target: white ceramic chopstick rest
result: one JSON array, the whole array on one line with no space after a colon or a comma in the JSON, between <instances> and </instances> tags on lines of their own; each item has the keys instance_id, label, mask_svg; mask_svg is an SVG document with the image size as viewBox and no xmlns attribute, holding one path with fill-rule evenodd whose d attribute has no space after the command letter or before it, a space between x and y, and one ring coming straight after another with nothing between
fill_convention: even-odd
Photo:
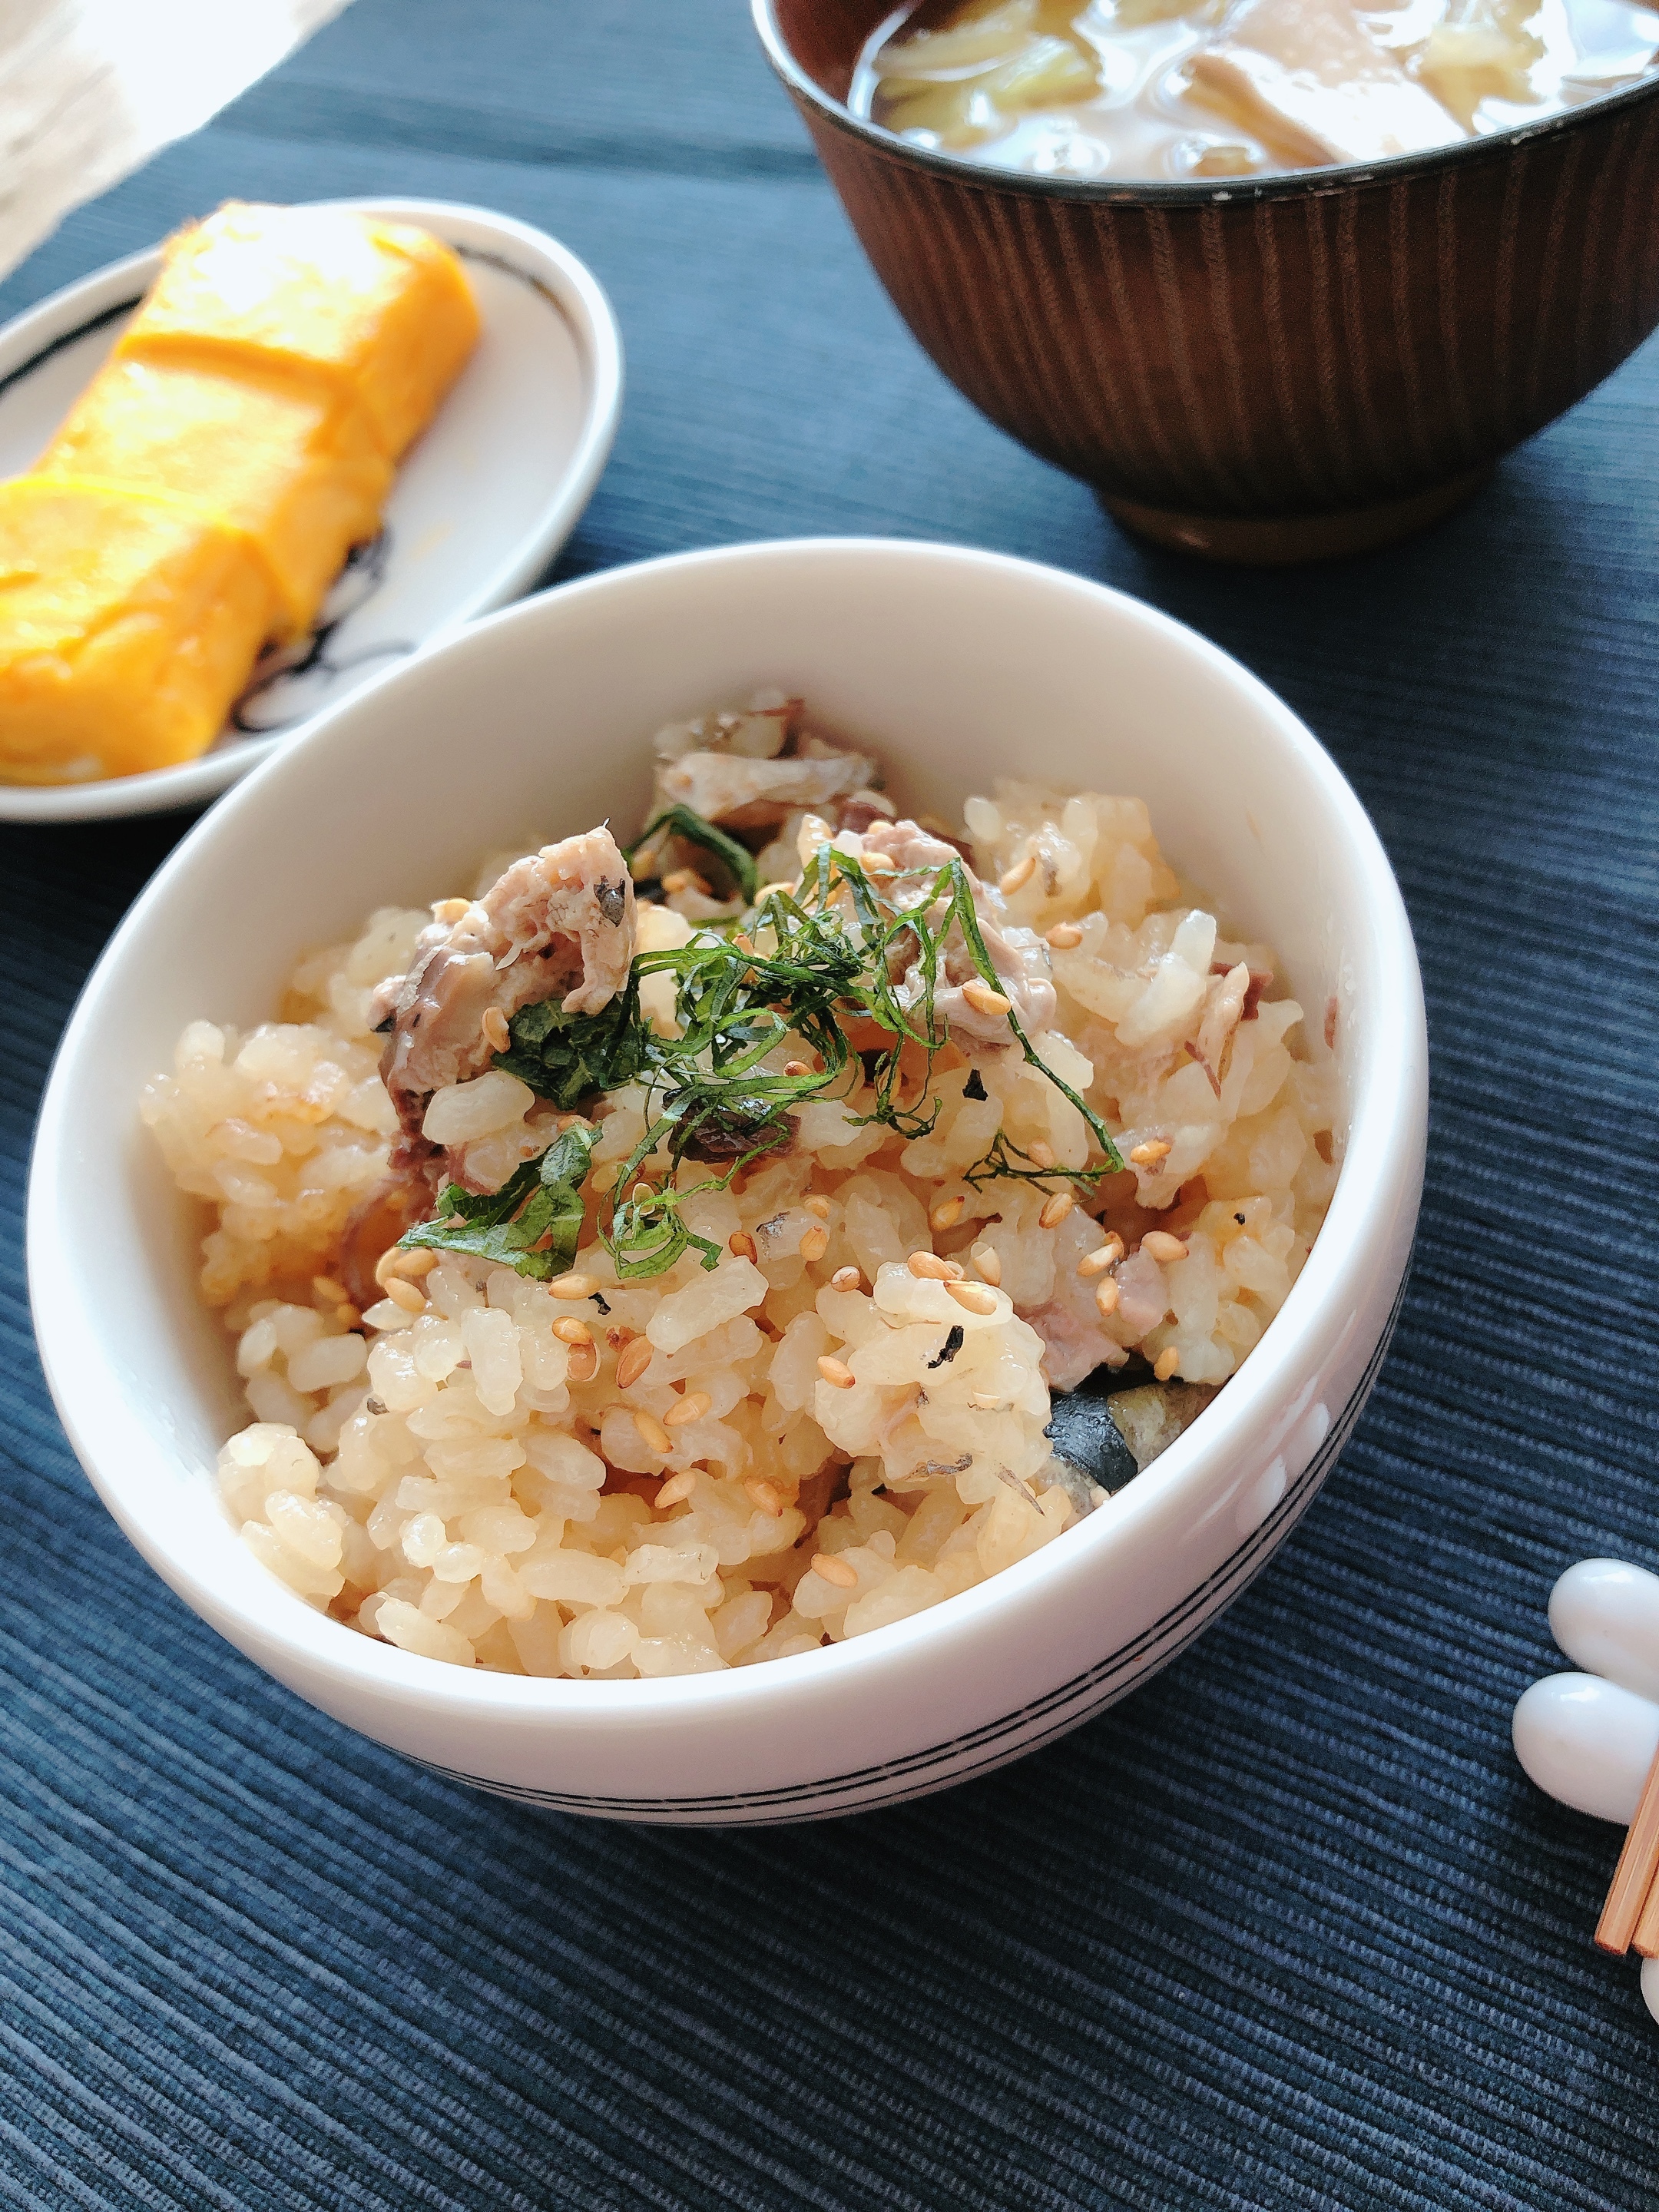
<instances>
[{"instance_id":1,"label":"white ceramic chopstick rest","mask_svg":"<svg viewBox=\"0 0 1659 2212\"><path fill-rule=\"evenodd\" d=\"M1558 1800L1596 1817L1628 1826L1659 1745L1659 1577L1623 1562L1602 1559L1581 1561L1559 1577L1551 1595L1547 1616L1557 1644L1583 1672L1553 1674L1532 1685L1516 1704L1512 1739L1520 1765L1536 1784ZM1650 2013L1659 2020L1659 1959L1642 1965L1642 1991Z\"/></svg>"}]
</instances>

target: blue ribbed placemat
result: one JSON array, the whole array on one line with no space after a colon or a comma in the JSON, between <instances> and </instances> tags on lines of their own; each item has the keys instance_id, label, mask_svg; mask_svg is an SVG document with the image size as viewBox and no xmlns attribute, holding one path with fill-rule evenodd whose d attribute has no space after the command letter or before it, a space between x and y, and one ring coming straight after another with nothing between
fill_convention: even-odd
<instances>
[{"instance_id":1,"label":"blue ribbed placemat","mask_svg":"<svg viewBox=\"0 0 1659 2212\"><path fill-rule=\"evenodd\" d=\"M1198 624L1282 689L1337 754L1380 823L1413 909L1429 994L1437 1086L1427 1196L1413 1286L1395 1352L1358 1436L1304 1528L1234 1611L1152 1687L1054 1748L971 1788L889 1813L799 1832L679 1833L567 1821L486 1801L410 1768L312 1714L220 1644L141 1565L88 1493L40 1389L17 1261L27 1134L46 1060L84 969L180 823L0 834L5 1272L0 1280L0 2202L18 2207L716 2208L1640 2207L1659 2203L1654 2029L1624 1968L1589 1947L1617 1836L1540 1800L1510 1757L1510 1701L1552 1660L1542 1606L1560 1567L1602 1549L1654 1565L1656 813L1659 355L1650 351L1505 469L1473 507L1413 548L1319 574L1214 574L1140 552L1106 526L1089 495L982 426L921 359L874 286L784 101L754 54L737 0L361 0L218 124L70 222L0 293L5 313L227 196L421 191L506 208L568 240L611 290L629 348L629 406L617 453L565 571L750 535L874 530L984 542L1105 576Z\"/></svg>"}]
</instances>

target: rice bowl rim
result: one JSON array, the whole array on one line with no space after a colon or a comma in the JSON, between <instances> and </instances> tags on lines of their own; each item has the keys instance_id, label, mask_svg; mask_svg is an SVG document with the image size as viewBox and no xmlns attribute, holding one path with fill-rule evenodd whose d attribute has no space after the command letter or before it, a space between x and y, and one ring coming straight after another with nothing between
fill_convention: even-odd
<instances>
[{"instance_id":1,"label":"rice bowl rim","mask_svg":"<svg viewBox=\"0 0 1659 2212\"><path fill-rule=\"evenodd\" d=\"M1170 617L1113 587L1018 557L976 549L877 538L807 538L704 550L613 568L503 609L365 684L226 796L179 842L119 923L85 983L57 1051L45 1091L31 1160L27 1209L27 1280L41 1363L64 1431L99 1495L134 1547L190 1607L240 1650L283 1676L278 1653L339 1692L462 1719L470 1712L608 1728L757 1708L811 1682L819 1693L887 1671L940 1639L992 1636L1046 1581L1089 1577L1102 1547L1124 1542L1185 1494L1188 1531L1252 1440L1277 1424L1287 1433L1306 1407L1297 1397L1339 1354L1420 1171L1427 1090L1425 1020L1415 948L1401 896L1375 829L1342 772L1288 705L1233 657ZM495 641L518 626L545 626L554 637L568 611L598 596L623 595L694 571L723 570L738 590L746 569L793 562L808 591L815 565L877 560L919 574L943 565L1042 587L1205 665L1275 731L1358 892L1354 908L1370 926L1353 950L1369 1003L1354 1073L1353 1101L1337 1186L1304 1267L1255 1347L1203 1414L1146 1471L1058 1540L959 1595L870 1633L750 1668L612 1681L507 1675L426 1658L364 1637L312 1607L270 1574L253 1583L257 1601L217 1588L173 1550L166 1512L143 1491L125 1413L137 1395L109 1355L55 1231L60 1195L74 1170L78 1101L96 1085L99 1024L106 1002L143 968L143 943L159 916L190 895L198 862L257 815L268 791L322 747L343 745L385 692L417 688L437 659L475 662L479 713L487 713ZM164 1410L143 1423L155 1451L167 1454Z\"/></svg>"}]
</instances>

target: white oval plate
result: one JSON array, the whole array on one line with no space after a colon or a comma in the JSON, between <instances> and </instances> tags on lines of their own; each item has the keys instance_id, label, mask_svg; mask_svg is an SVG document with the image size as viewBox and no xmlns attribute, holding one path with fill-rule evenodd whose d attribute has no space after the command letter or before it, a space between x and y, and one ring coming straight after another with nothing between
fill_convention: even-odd
<instances>
[{"instance_id":1,"label":"white oval plate","mask_svg":"<svg viewBox=\"0 0 1659 2212\"><path fill-rule=\"evenodd\" d=\"M498 213L439 201L380 198L319 203L422 225L462 255L483 315L480 343L432 423L398 469L380 538L352 556L310 638L262 661L224 732L204 757L170 768L72 786L0 786L0 821L57 821L147 814L199 802L224 790L368 678L522 593L544 573L589 501L614 440L623 386L621 338L606 295L584 264L547 234ZM26 472L105 358L161 265L159 246L127 258L56 294L0 330L0 477Z\"/></svg>"}]
</instances>

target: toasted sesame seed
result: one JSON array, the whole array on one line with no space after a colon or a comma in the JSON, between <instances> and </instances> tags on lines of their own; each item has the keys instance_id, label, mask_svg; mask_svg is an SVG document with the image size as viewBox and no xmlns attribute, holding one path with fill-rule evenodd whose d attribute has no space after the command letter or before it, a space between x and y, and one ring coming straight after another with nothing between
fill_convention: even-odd
<instances>
[{"instance_id":1,"label":"toasted sesame seed","mask_svg":"<svg viewBox=\"0 0 1659 2212\"><path fill-rule=\"evenodd\" d=\"M1072 950L1081 943L1083 932L1079 925L1073 921L1063 921L1055 924L1046 933L1046 942L1054 950Z\"/></svg>"},{"instance_id":2,"label":"toasted sesame seed","mask_svg":"<svg viewBox=\"0 0 1659 2212\"><path fill-rule=\"evenodd\" d=\"M389 1279L383 1286L387 1297L404 1311L413 1314L423 1312L428 1303L422 1291L413 1284L396 1276Z\"/></svg>"},{"instance_id":3,"label":"toasted sesame seed","mask_svg":"<svg viewBox=\"0 0 1659 2212\"><path fill-rule=\"evenodd\" d=\"M1109 1318L1117 1310L1121 1297L1120 1286L1115 1278L1107 1275L1097 1285L1094 1294L1097 1308L1103 1318Z\"/></svg>"},{"instance_id":4,"label":"toasted sesame seed","mask_svg":"<svg viewBox=\"0 0 1659 2212\"><path fill-rule=\"evenodd\" d=\"M579 1319L566 1316L553 1322L552 1334L569 1345L586 1345L592 1342L591 1332L586 1324Z\"/></svg>"},{"instance_id":5,"label":"toasted sesame seed","mask_svg":"<svg viewBox=\"0 0 1659 2212\"><path fill-rule=\"evenodd\" d=\"M664 891L671 896L694 890L706 896L712 896L711 886L697 871L687 867L673 871L661 879Z\"/></svg>"},{"instance_id":6,"label":"toasted sesame seed","mask_svg":"<svg viewBox=\"0 0 1659 2212\"><path fill-rule=\"evenodd\" d=\"M1065 1219L1074 1208L1076 1201L1073 1194L1068 1190L1062 1190L1051 1196L1042 1208L1039 1217L1039 1226L1044 1229L1054 1228Z\"/></svg>"},{"instance_id":7,"label":"toasted sesame seed","mask_svg":"<svg viewBox=\"0 0 1659 2212\"><path fill-rule=\"evenodd\" d=\"M635 1408L631 1414L637 1432L648 1450L659 1455L666 1455L672 1449L672 1441L667 1430L659 1419L643 1409Z\"/></svg>"},{"instance_id":8,"label":"toasted sesame seed","mask_svg":"<svg viewBox=\"0 0 1659 2212\"><path fill-rule=\"evenodd\" d=\"M921 1279L949 1280L950 1271L946 1262L930 1252L919 1250L909 1255L906 1264L913 1277Z\"/></svg>"},{"instance_id":9,"label":"toasted sesame seed","mask_svg":"<svg viewBox=\"0 0 1659 2212\"><path fill-rule=\"evenodd\" d=\"M830 1287L840 1291L855 1291L861 1289L863 1279L860 1270L854 1266L846 1266L836 1271L830 1279Z\"/></svg>"},{"instance_id":10,"label":"toasted sesame seed","mask_svg":"<svg viewBox=\"0 0 1659 2212\"><path fill-rule=\"evenodd\" d=\"M976 1315L984 1316L994 1314L997 1309L997 1293L992 1287L982 1284L951 1281L945 1285L950 1296L966 1310Z\"/></svg>"},{"instance_id":11,"label":"toasted sesame seed","mask_svg":"<svg viewBox=\"0 0 1659 2212\"><path fill-rule=\"evenodd\" d=\"M1113 1231L1101 1247L1085 1255L1078 1263L1076 1273L1085 1279L1103 1273L1121 1258L1125 1249L1121 1239Z\"/></svg>"},{"instance_id":12,"label":"toasted sesame seed","mask_svg":"<svg viewBox=\"0 0 1659 2212\"><path fill-rule=\"evenodd\" d=\"M598 1372L599 1361L599 1347L591 1341L586 1345L578 1345L571 1346L566 1379L571 1382L580 1384L592 1381Z\"/></svg>"},{"instance_id":13,"label":"toasted sesame seed","mask_svg":"<svg viewBox=\"0 0 1659 2212\"><path fill-rule=\"evenodd\" d=\"M811 1568L822 1579L835 1587L850 1589L857 1587L858 1577L855 1570L839 1559L819 1552L813 1556Z\"/></svg>"},{"instance_id":14,"label":"toasted sesame seed","mask_svg":"<svg viewBox=\"0 0 1659 2212\"><path fill-rule=\"evenodd\" d=\"M670 1476L661 1486L656 1494L654 1504L657 1510L662 1510L684 1501L690 1496L695 1486L696 1470L687 1470Z\"/></svg>"},{"instance_id":15,"label":"toasted sesame seed","mask_svg":"<svg viewBox=\"0 0 1659 2212\"><path fill-rule=\"evenodd\" d=\"M1052 1147L1046 1142L1041 1139L1034 1139L1025 1149L1027 1156L1038 1169L1048 1170L1055 1164L1055 1155Z\"/></svg>"},{"instance_id":16,"label":"toasted sesame seed","mask_svg":"<svg viewBox=\"0 0 1659 2212\"><path fill-rule=\"evenodd\" d=\"M616 1376L618 1389L627 1389L638 1381L648 1367L654 1355L654 1349L647 1337L641 1336L626 1346L617 1358Z\"/></svg>"},{"instance_id":17,"label":"toasted sesame seed","mask_svg":"<svg viewBox=\"0 0 1659 2212\"><path fill-rule=\"evenodd\" d=\"M959 1221L965 1208L965 1198L959 1194L941 1200L932 1210L929 1217L932 1228L937 1231L947 1231Z\"/></svg>"},{"instance_id":18,"label":"toasted sesame seed","mask_svg":"<svg viewBox=\"0 0 1659 2212\"><path fill-rule=\"evenodd\" d=\"M1029 881L1035 872L1036 862L1036 853L1029 848L1023 858L1013 864L1000 878L999 888L1005 896L1011 896L1016 893Z\"/></svg>"},{"instance_id":19,"label":"toasted sesame seed","mask_svg":"<svg viewBox=\"0 0 1659 2212\"><path fill-rule=\"evenodd\" d=\"M481 1032L485 1042L495 1054L506 1050L510 1042L510 1032L506 1017L499 1008L491 1006L485 1011L481 1021Z\"/></svg>"},{"instance_id":20,"label":"toasted sesame seed","mask_svg":"<svg viewBox=\"0 0 1659 2212\"><path fill-rule=\"evenodd\" d=\"M1186 1256L1186 1246L1182 1239L1165 1231L1154 1230L1142 1237L1140 1249L1159 1263L1171 1263Z\"/></svg>"},{"instance_id":21,"label":"toasted sesame seed","mask_svg":"<svg viewBox=\"0 0 1659 2212\"><path fill-rule=\"evenodd\" d=\"M1000 1285L1002 1274L1002 1261L995 1249L988 1243L980 1243L972 1247L969 1256L982 1279L991 1285Z\"/></svg>"},{"instance_id":22,"label":"toasted sesame seed","mask_svg":"<svg viewBox=\"0 0 1659 2212\"><path fill-rule=\"evenodd\" d=\"M728 1239L728 1250L734 1255L753 1261L757 1258L757 1248L754 1237L747 1231L739 1231L732 1233Z\"/></svg>"},{"instance_id":23,"label":"toasted sesame seed","mask_svg":"<svg viewBox=\"0 0 1659 2212\"><path fill-rule=\"evenodd\" d=\"M963 986L963 995L967 1003L981 1014L989 1017L1006 1016L1011 1010L1012 1000L976 978Z\"/></svg>"},{"instance_id":24,"label":"toasted sesame seed","mask_svg":"<svg viewBox=\"0 0 1659 2212\"><path fill-rule=\"evenodd\" d=\"M763 885L757 894L756 903L757 908L775 895L792 894L795 889L794 881L780 879Z\"/></svg>"},{"instance_id":25,"label":"toasted sesame seed","mask_svg":"<svg viewBox=\"0 0 1659 2212\"><path fill-rule=\"evenodd\" d=\"M802 1235L799 1249L800 1257L805 1262L814 1263L823 1258L829 1244L829 1231L820 1224L808 1229Z\"/></svg>"},{"instance_id":26,"label":"toasted sesame seed","mask_svg":"<svg viewBox=\"0 0 1659 2212\"><path fill-rule=\"evenodd\" d=\"M850 1389L855 1386L856 1378L849 1367L838 1358L828 1354L819 1357L817 1364L820 1376L827 1382L836 1389Z\"/></svg>"},{"instance_id":27,"label":"toasted sesame seed","mask_svg":"<svg viewBox=\"0 0 1659 2212\"><path fill-rule=\"evenodd\" d=\"M781 1494L773 1484L763 1478L751 1476L742 1485L745 1493L761 1511L774 1518L780 1517L783 1510L783 1501Z\"/></svg>"},{"instance_id":28,"label":"toasted sesame seed","mask_svg":"<svg viewBox=\"0 0 1659 2212\"><path fill-rule=\"evenodd\" d=\"M356 1328L362 1322L362 1316L356 1305L349 1302L340 1305L334 1312L333 1318L337 1328L343 1332L349 1332Z\"/></svg>"},{"instance_id":29,"label":"toasted sesame seed","mask_svg":"<svg viewBox=\"0 0 1659 2212\"><path fill-rule=\"evenodd\" d=\"M817 1194L808 1195L803 1201L804 1210L821 1221L829 1219L831 1211L831 1203L828 1197Z\"/></svg>"},{"instance_id":30,"label":"toasted sesame seed","mask_svg":"<svg viewBox=\"0 0 1659 2212\"><path fill-rule=\"evenodd\" d=\"M807 1063L798 1059L793 1059L786 1062L783 1072L787 1078L798 1078L806 1076L813 1072Z\"/></svg>"},{"instance_id":31,"label":"toasted sesame seed","mask_svg":"<svg viewBox=\"0 0 1659 2212\"><path fill-rule=\"evenodd\" d=\"M664 1425L667 1428L686 1425L702 1419L709 1411L712 1405L712 1396L706 1391L692 1391L685 1394L664 1416Z\"/></svg>"},{"instance_id":32,"label":"toasted sesame seed","mask_svg":"<svg viewBox=\"0 0 1659 2212\"><path fill-rule=\"evenodd\" d=\"M1130 1162L1138 1166L1155 1166L1168 1157L1172 1149L1171 1142L1160 1139L1147 1139L1133 1147L1127 1156Z\"/></svg>"},{"instance_id":33,"label":"toasted sesame seed","mask_svg":"<svg viewBox=\"0 0 1659 2212\"><path fill-rule=\"evenodd\" d=\"M319 1274L313 1278L312 1287L313 1297L318 1303L337 1305L349 1302L349 1297L344 1287L333 1279L325 1275Z\"/></svg>"},{"instance_id":34,"label":"toasted sesame seed","mask_svg":"<svg viewBox=\"0 0 1659 2212\"><path fill-rule=\"evenodd\" d=\"M1153 1364L1153 1374L1158 1382L1167 1382L1174 1376L1180 1364L1180 1355L1176 1346L1166 1346L1158 1356Z\"/></svg>"},{"instance_id":35,"label":"toasted sesame seed","mask_svg":"<svg viewBox=\"0 0 1659 2212\"><path fill-rule=\"evenodd\" d=\"M569 1301L586 1299L592 1296L599 1285L597 1278L585 1272L573 1271L553 1279L547 1285L550 1294L556 1299Z\"/></svg>"},{"instance_id":36,"label":"toasted sesame seed","mask_svg":"<svg viewBox=\"0 0 1659 2212\"><path fill-rule=\"evenodd\" d=\"M458 921L469 911L471 902L466 898L453 897L434 902L431 910L435 921L452 925Z\"/></svg>"},{"instance_id":37,"label":"toasted sesame seed","mask_svg":"<svg viewBox=\"0 0 1659 2212\"><path fill-rule=\"evenodd\" d=\"M636 1206L645 1206L650 1204L657 1194L653 1186L647 1182L642 1179L636 1182L629 1195L629 1202Z\"/></svg>"},{"instance_id":38,"label":"toasted sesame seed","mask_svg":"<svg viewBox=\"0 0 1659 2212\"><path fill-rule=\"evenodd\" d=\"M861 857L863 866L867 873L883 875L898 872L898 864L890 854L878 852L866 852Z\"/></svg>"},{"instance_id":39,"label":"toasted sesame seed","mask_svg":"<svg viewBox=\"0 0 1659 2212\"><path fill-rule=\"evenodd\" d=\"M971 1390L968 1395L968 1402L973 1409L983 1411L994 1411L1000 1409L1004 1402L1002 1399L994 1394Z\"/></svg>"}]
</instances>

